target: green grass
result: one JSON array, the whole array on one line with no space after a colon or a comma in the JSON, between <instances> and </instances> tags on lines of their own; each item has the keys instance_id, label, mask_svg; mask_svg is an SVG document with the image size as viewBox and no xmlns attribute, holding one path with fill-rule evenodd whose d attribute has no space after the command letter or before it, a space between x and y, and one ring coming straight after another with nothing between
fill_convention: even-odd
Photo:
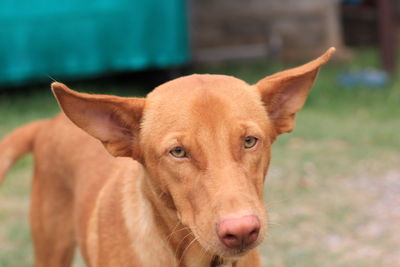
<instances>
[{"instance_id":1,"label":"green grass","mask_svg":"<svg viewBox=\"0 0 400 267\"><path fill-rule=\"evenodd\" d=\"M264 266L294 266L298 267L349 266L371 267L382 266L400 266L400 235L398 228L400 213L400 133L400 80L396 74L390 84L380 89L362 88L343 88L337 81L338 75L345 71L379 66L377 54L372 50L361 50L350 63L330 63L323 68L305 107L298 115L294 132L280 137L273 147L273 157L265 189L265 197L270 215L270 228L266 241L260 249L263 256ZM30 239L27 221L28 213L30 174L32 167L32 158L28 157L19 162L13 169L0 189L0 266L30 266L32 261ZM35 119L52 116L58 109L52 96L47 88L44 86L14 93L0 93L0 137L19 125ZM259 61L234 63L196 68L195 72L231 74L252 84L266 75L288 67L284 65ZM144 95L144 83L92 82L74 83L72 87L82 91L92 90L123 95Z\"/></svg>"}]
</instances>

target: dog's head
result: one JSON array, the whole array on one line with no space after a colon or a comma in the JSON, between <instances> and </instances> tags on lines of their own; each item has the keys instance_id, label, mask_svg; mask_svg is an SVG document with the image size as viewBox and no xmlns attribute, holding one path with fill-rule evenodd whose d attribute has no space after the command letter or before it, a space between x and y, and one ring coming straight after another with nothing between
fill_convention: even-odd
<instances>
[{"instance_id":1,"label":"dog's head","mask_svg":"<svg viewBox=\"0 0 400 267\"><path fill-rule=\"evenodd\" d=\"M310 63L266 77L253 86L233 77L220 75L191 75L168 82L158 87L145 98L124 98L112 96L91 95L74 92L58 82L53 84L53 90L65 114L77 125L102 142L108 151L115 156L132 157L143 164L154 190L163 195L166 207L175 211L177 217L183 225L188 226L202 247L211 254L223 257L237 257L259 244L262 240L267 228L267 216L263 201L263 186L270 159L271 145L279 134L292 131L295 115L302 107L321 66L328 61L335 49L331 48L323 55Z\"/></svg>"}]
</instances>

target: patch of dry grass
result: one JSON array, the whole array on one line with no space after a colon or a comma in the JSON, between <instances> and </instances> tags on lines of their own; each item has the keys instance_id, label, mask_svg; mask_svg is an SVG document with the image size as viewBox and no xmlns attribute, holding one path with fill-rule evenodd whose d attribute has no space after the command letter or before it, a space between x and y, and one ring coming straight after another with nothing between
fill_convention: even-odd
<instances>
[{"instance_id":1,"label":"patch of dry grass","mask_svg":"<svg viewBox=\"0 0 400 267\"><path fill-rule=\"evenodd\" d=\"M319 158L322 153L313 154L309 159L305 160L297 155L291 155L292 148L281 148L288 158L273 161L266 187L267 203L270 211L271 223L269 234L262 249L265 259L265 266L359 266L368 267L383 266L390 267L399 265L400 255L400 235L398 228L400 221L400 200L399 196L400 186L400 167L394 162L400 162L400 154L390 153L381 156L377 159L367 159L356 161L337 152L330 152L341 158L336 165L333 160L331 168L324 166L323 159ZM297 162L297 166L291 166L290 162ZM307 144L302 155L307 154Z\"/></svg>"}]
</instances>

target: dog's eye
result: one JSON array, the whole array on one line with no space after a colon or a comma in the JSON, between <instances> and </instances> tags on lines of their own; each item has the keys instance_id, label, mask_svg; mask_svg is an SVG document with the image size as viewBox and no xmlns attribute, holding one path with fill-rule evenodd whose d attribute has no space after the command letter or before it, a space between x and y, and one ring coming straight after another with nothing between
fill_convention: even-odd
<instances>
[{"instance_id":1,"label":"dog's eye","mask_svg":"<svg viewBox=\"0 0 400 267\"><path fill-rule=\"evenodd\" d=\"M187 154L185 150L181 147L176 147L169 152L172 156L173 156L177 158L183 158L187 157Z\"/></svg>"},{"instance_id":2,"label":"dog's eye","mask_svg":"<svg viewBox=\"0 0 400 267\"><path fill-rule=\"evenodd\" d=\"M244 139L244 147L245 149L249 149L255 146L258 140L256 137L249 136Z\"/></svg>"}]
</instances>

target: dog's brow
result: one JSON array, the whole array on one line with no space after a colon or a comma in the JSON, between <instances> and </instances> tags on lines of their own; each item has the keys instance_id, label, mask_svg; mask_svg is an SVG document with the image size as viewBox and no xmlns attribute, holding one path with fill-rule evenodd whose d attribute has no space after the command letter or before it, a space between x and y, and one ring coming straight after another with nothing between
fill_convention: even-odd
<instances>
[{"instance_id":1,"label":"dog's brow","mask_svg":"<svg viewBox=\"0 0 400 267\"><path fill-rule=\"evenodd\" d=\"M169 133L163 137L160 141L160 146L162 149L166 149L172 146L180 144L182 139L184 138L185 134L183 131L175 131L177 132L173 132Z\"/></svg>"},{"instance_id":2,"label":"dog's brow","mask_svg":"<svg viewBox=\"0 0 400 267\"><path fill-rule=\"evenodd\" d=\"M241 121L239 123L245 134L252 134L257 135L261 137L265 137L265 134L257 123L252 121Z\"/></svg>"}]
</instances>

